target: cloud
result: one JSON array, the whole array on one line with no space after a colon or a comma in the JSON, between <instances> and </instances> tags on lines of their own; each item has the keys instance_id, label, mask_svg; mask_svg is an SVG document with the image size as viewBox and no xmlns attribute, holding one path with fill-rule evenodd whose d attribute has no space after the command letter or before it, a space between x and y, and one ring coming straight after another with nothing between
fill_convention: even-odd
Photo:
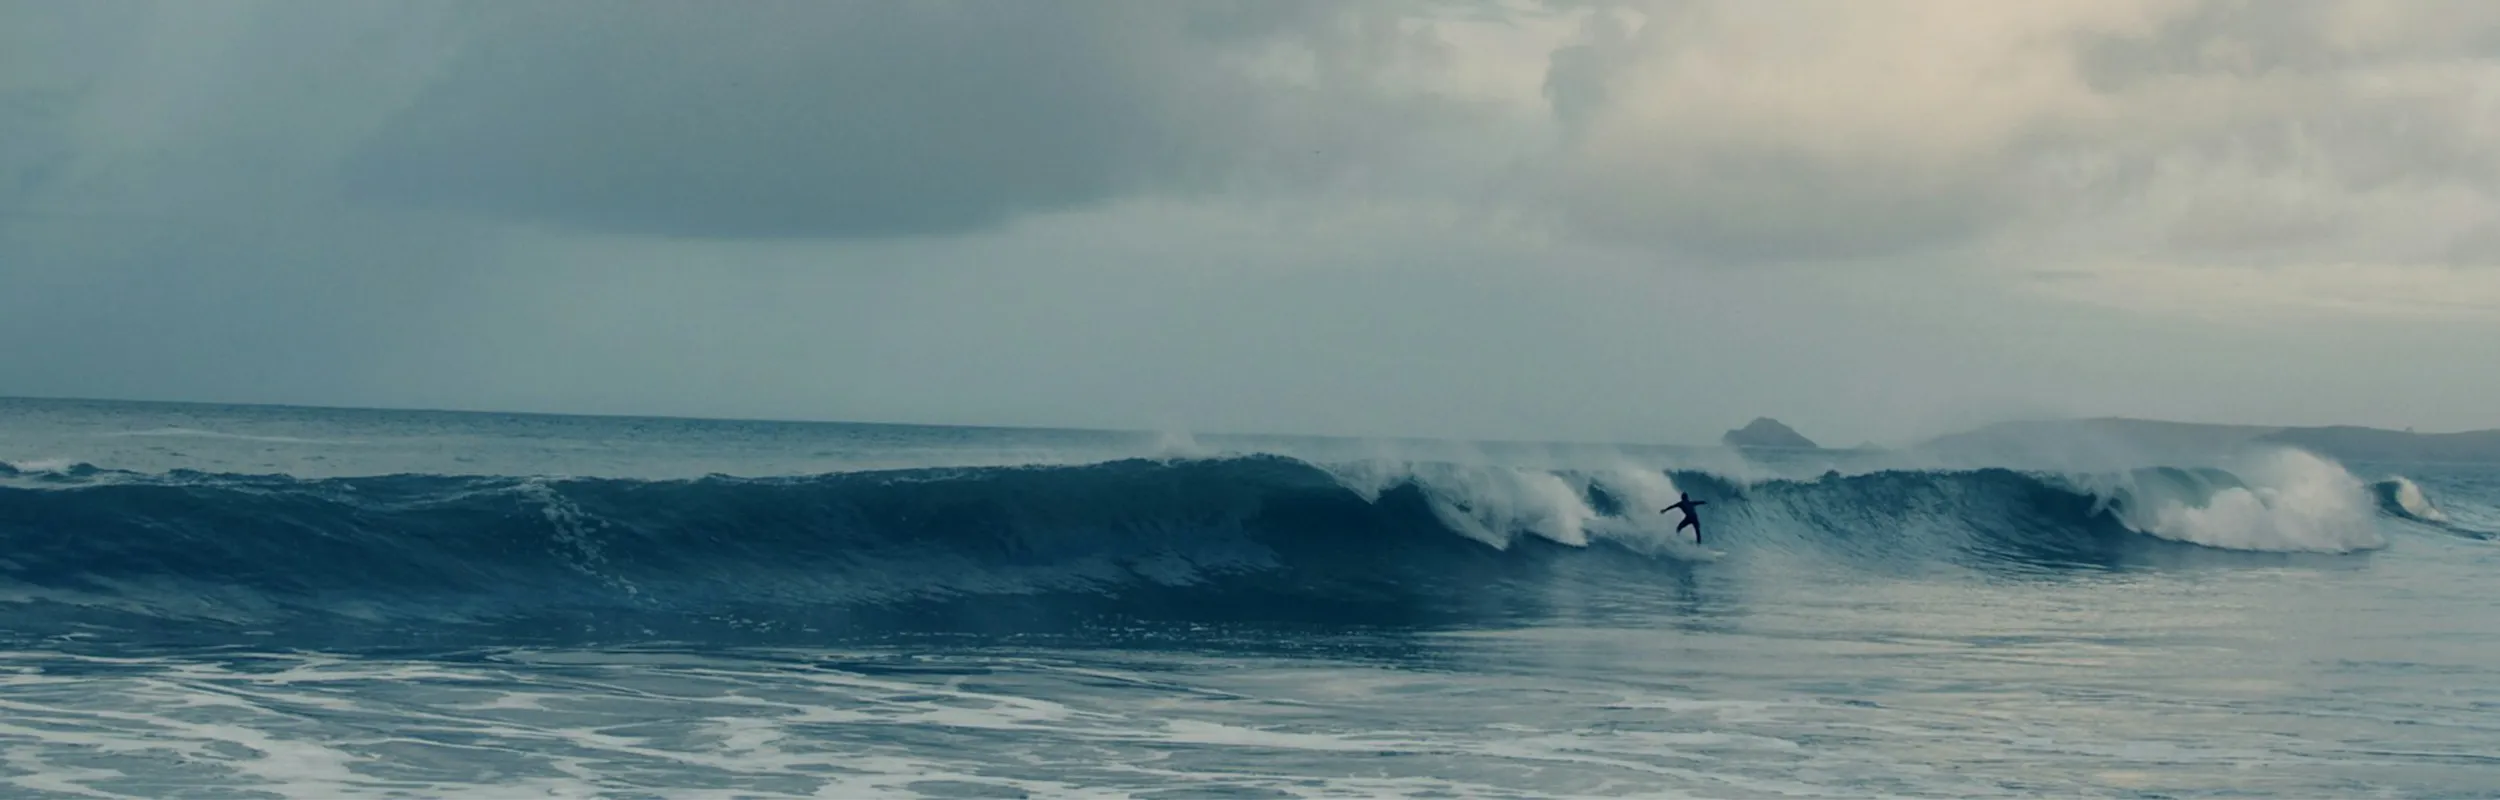
<instances>
[{"instance_id":1,"label":"cloud","mask_svg":"<svg viewBox=\"0 0 2500 800\"><path fill-rule=\"evenodd\" d=\"M2121 3L1944 4L1661 2L1630 4L1591 16L1589 39L1613 69L1587 69L1588 51L1560 51L1554 69L1556 98L1605 96L1599 109L1556 108L1577 130L1553 173L1554 189L1577 224L1598 236L1674 251L1700 263L1882 256L1980 236L2021 210L2017 163L2042 137L2101 113L2100 104L2070 62L2075 40L2143 24L2141 8ZM1626 15L1636 18L1637 33L1616 34Z\"/></svg>"},{"instance_id":2,"label":"cloud","mask_svg":"<svg viewBox=\"0 0 2500 800\"><path fill-rule=\"evenodd\" d=\"M1455 204L1685 264L1734 267L1974 252L2002 259L2100 261L2159 252L2168 263L2405 262L2477 264L2499 262L2500 128L2500 13L2483 4L2138 0L2007 3L1688 0L1334 3L1233 0L1040 4L886 0L833 4L770 0L699 9L667 2L550 0L525 4L340 2L306 14L250 3L16 9L48 18L12 29L87 31L16 47L11 75L67 74L0 85L0 204L31 202L28 187L74 185L121 200L182 186L285 183L309 196L577 230L715 238L935 237L991 230L1023 218L1147 197L1208 200L1352 193L1383 203Z\"/></svg>"},{"instance_id":3,"label":"cloud","mask_svg":"<svg viewBox=\"0 0 2500 800\"><path fill-rule=\"evenodd\" d=\"M423 83L441 44L440 18L400 3L343 1L309 6L239 3L0 4L0 37L35 30L33 47L0 44L0 210L0 339L27 344L0 361L0 392L318 400L348 396L376 374L409 368L376 357L402 341L458 337L456 307L497 246L492 227L344 207L333 193L330 166Z\"/></svg>"},{"instance_id":4,"label":"cloud","mask_svg":"<svg viewBox=\"0 0 2500 800\"><path fill-rule=\"evenodd\" d=\"M1661 2L1619 4L1590 17L1582 42L1554 53L1548 96L1574 135L1546 177L1569 222L1589 234L1712 264L1849 259L1994 246L2000 258L2096 260L2114 253L2172 250L2235 263L2301 262L2327 247L2331 260L2485 260L2500 195L2500 154L2485 146L2500 126L2500 14L2487 5L2444 3L2041 2L2037 3Z\"/></svg>"},{"instance_id":5,"label":"cloud","mask_svg":"<svg viewBox=\"0 0 2500 800\"><path fill-rule=\"evenodd\" d=\"M1218 428L1702 440L1760 413L1851 442L1972 393L2087 412L2355 421L2391 408L2379 385L2413 385L2409 424L2478 426L2498 375L2436 366L2488 362L2500 254L2500 14L2476 3L2248 2L1601 2L1534 0L730 3L169 2L0 5L0 340L39 343L0 359L0 392L1098 426L1171 418Z\"/></svg>"},{"instance_id":6,"label":"cloud","mask_svg":"<svg viewBox=\"0 0 2500 800\"><path fill-rule=\"evenodd\" d=\"M1089 3L864 2L824 3L766 0L719 5L553 1L466 7L468 36L439 79L356 153L345 174L357 197L603 230L705 237L859 237L944 235L990 228L1019 215L1096 204L1138 193L1221 187L1293 169L1306 145L1339 161L1361 157L1359 138L1392 139L1403 129L1390 102L1363 109L1365 82L1398 53L1401 32L1366 22L1379 14L1313 2L1123 2Z\"/></svg>"}]
</instances>

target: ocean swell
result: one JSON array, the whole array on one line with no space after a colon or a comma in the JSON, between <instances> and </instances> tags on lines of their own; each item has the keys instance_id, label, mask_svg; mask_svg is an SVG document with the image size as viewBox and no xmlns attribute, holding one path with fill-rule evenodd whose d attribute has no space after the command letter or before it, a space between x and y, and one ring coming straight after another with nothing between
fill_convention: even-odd
<instances>
[{"instance_id":1,"label":"ocean swell","mask_svg":"<svg viewBox=\"0 0 2500 800\"><path fill-rule=\"evenodd\" d=\"M175 636L188 629L490 630L527 635L624 635L691 622L801 632L1021 627L1106 619L1291 620L1410 625L1533 611L1543 585L1643 586L1696 560L1798 549L1871 564L1923 560L1989 566L2111 565L2146 547L2342 552L2379 546L2365 489L2329 462L2294 454L2226 470L2144 470L2100 476L2039 475L2008 470L1898 471L1751 482L1623 464L1580 471L1382 460L1320 465L1280 456L1117 461L1087 465L896 470L782 478L652 480L410 475L323 479L184 473L137 475L79 466L0 470L0 631L48 636L95 626L142 627ZM1658 511L1682 490L1705 500L1706 551Z\"/></svg>"}]
</instances>

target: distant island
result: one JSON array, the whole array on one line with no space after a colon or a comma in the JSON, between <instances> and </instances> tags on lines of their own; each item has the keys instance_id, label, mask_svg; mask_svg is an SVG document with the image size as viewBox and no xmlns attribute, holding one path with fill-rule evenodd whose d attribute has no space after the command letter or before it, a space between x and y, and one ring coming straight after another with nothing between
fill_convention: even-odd
<instances>
[{"instance_id":1,"label":"distant island","mask_svg":"<svg viewBox=\"0 0 2500 800\"><path fill-rule=\"evenodd\" d=\"M1758 417L1742 428L1729 431L1723 435L1722 442L1730 447L1745 448L1773 448L1820 449L1816 443L1786 425L1768 417Z\"/></svg>"},{"instance_id":2,"label":"distant island","mask_svg":"<svg viewBox=\"0 0 2500 800\"><path fill-rule=\"evenodd\" d=\"M2064 446L2077 441L2099 442L2149 453L2212 453L2253 445L2275 444L2295 447L2342 461L2500 463L2500 430L2426 434L2355 426L2262 426L2189 423L2112 417L2087 419L2008 422L1939 437L1921 444L1918 449L1975 454L1997 454Z\"/></svg>"}]
</instances>

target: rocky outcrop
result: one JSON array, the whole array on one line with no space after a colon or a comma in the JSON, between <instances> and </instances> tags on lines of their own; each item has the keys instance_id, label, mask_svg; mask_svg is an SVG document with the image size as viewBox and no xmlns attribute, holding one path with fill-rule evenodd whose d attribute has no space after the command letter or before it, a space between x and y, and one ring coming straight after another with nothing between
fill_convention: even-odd
<instances>
[{"instance_id":1,"label":"rocky outcrop","mask_svg":"<svg viewBox=\"0 0 2500 800\"><path fill-rule=\"evenodd\" d=\"M1818 445L1789 427L1773 419L1757 418L1743 427L1726 433L1722 438L1722 442L1730 447L1751 448L1788 448L1817 449Z\"/></svg>"}]
</instances>

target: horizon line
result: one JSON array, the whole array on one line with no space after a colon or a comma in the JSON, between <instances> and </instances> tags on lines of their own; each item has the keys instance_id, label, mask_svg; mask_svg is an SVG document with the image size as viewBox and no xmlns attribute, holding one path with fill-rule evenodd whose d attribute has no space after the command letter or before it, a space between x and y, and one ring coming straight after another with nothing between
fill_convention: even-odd
<instances>
[{"instance_id":1,"label":"horizon line","mask_svg":"<svg viewBox=\"0 0 2500 800\"><path fill-rule=\"evenodd\" d=\"M290 402L150 399L63 395L0 394L0 401L23 401L333 411L368 411L477 416L503 416L787 425L846 425L909 428L1086 433L1155 436L1173 434L1191 437L1332 439L1350 441L1396 441L1506 445L1620 446L1707 449L1714 446L1665 442L1628 442L1560 439L1467 438L1393 434L1350 434L1177 430L1089 426L947 422L912 422L867 419L795 418L718 416L654 413L547 411L419 406L369 406Z\"/></svg>"},{"instance_id":2,"label":"horizon line","mask_svg":"<svg viewBox=\"0 0 2500 800\"><path fill-rule=\"evenodd\" d=\"M257 408L326 411L380 411L429 414L670 421L791 425L835 425L1147 435L1177 434L1190 437L1281 438L1447 442L1506 445L1563 445L1661 447L1707 449L1730 445L1660 442L1629 442L1562 439L1470 438L1398 435L1172 430L1091 426L949 422L917 422L865 419L712 416L660 413L597 412L384 405L363 406L296 402L147 399L67 395L0 394L0 401L12 400L176 406ZM2089 416L2023 418L1986 423L1957 431L1927 435L1897 447L1910 447L2006 425L2107 422L2129 422L2208 427L2289 430L2359 429L2422 436L2500 433L2500 427L2431 432L2345 423L2303 425L2239 422L2205 422L2112 414ZM1850 447L1816 443L1817 450L1857 450L1871 445L1893 448L1870 440ZM1755 415L1787 427L1787 423L1768 415Z\"/></svg>"}]
</instances>

